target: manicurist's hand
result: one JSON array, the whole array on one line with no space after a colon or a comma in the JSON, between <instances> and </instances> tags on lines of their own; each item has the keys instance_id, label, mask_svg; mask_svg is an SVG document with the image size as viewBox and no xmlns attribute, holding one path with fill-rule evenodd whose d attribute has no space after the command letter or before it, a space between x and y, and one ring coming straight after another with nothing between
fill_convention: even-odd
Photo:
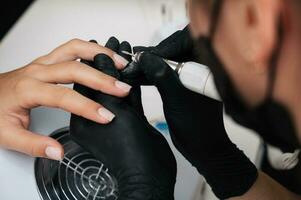
<instances>
[{"instance_id":1,"label":"manicurist's hand","mask_svg":"<svg viewBox=\"0 0 301 200\"><path fill-rule=\"evenodd\" d=\"M73 90L58 84L79 83L95 90L101 91L108 94L120 97L126 96L129 92L130 86L117 80L116 79L82 63L75 61L80 58L87 60L93 60L94 56L102 52L112 58L116 67L120 69L127 65L127 61L111 50L94 43L83 41L78 39L74 39L57 48L50 53L35 60L26 66L10 72L0 74L0 146L9 149L21 152L36 157L46 157L51 159L60 160L63 156L63 148L58 142L51 138L34 133L28 130L30 122L30 109L40 106L44 106L62 109L101 124L109 123L114 117L113 113L105 108L98 102L93 101Z\"/></svg>"},{"instance_id":2,"label":"manicurist's hand","mask_svg":"<svg viewBox=\"0 0 301 200\"><path fill-rule=\"evenodd\" d=\"M193 61L200 61L194 52L194 44L187 26L184 30L175 33L154 47L134 47L134 53L139 52L145 52L140 57L138 61L127 66L122 72L123 80L134 86L145 85L155 85L160 93L162 99L165 117L167 121L173 143L182 154L206 179L216 196L222 199L239 196L247 192L257 179L257 170L244 154L231 141L225 131L223 120L223 104L186 89L181 82L176 72L174 72L162 58L168 59L180 62Z\"/></svg>"}]
</instances>

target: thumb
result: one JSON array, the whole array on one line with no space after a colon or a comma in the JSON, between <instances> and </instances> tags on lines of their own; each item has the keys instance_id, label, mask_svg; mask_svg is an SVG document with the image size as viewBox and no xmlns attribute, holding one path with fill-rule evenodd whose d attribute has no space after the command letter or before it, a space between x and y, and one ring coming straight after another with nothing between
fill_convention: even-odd
<instances>
[{"instance_id":1,"label":"thumb","mask_svg":"<svg viewBox=\"0 0 301 200\"><path fill-rule=\"evenodd\" d=\"M144 117L145 117L144 115L144 111L142 103L141 94L141 87L133 87L130 93L126 98L127 103L139 114Z\"/></svg>"},{"instance_id":2,"label":"thumb","mask_svg":"<svg viewBox=\"0 0 301 200\"><path fill-rule=\"evenodd\" d=\"M171 68L164 60L157 56L153 55L149 53L143 53L140 58L139 65L144 74L146 78L156 86L159 92L163 102L164 106L180 107L185 102L187 102L187 98L191 98L191 95L195 96L197 94L185 88L181 82L179 78L177 73L173 70Z\"/></svg>"},{"instance_id":3,"label":"thumb","mask_svg":"<svg viewBox=\"0 0 301 200\"><path fill-rule=\"evenodd\" d=\"M29 155L33 157L39 157L48 158L54 160L63 160L64 151L62 145L54 139L49 137L36 134L25 129L17 128L13 128L11 129L6 129L7 132L2 132L1 135L0 145L7 149L17 151Z\"/></svg>"},{"instance_id":4,"label":"thumb","mask_svg":"<svg viewBox=\"0 0 301 200\"><path fill-rule=\"evenodd\" d=\"M187 55L185 54L190 54L191 57L192 55L194 43L189 30L189 26L187 26L182 30L177 31L173 34L156 46L154 53L161 56L162 57L176 61L183 59Z\"/></svg>"},{"instance_id":5,"label":"thumb","mask_svg":"<svg viewBox=\"0 0 301 200\"><path fill-rule=\"evenodd\" d=\"M177 73L173 70L171 68L163 59L153 54L146 52L144 52L141 56L139 60L138 64L143 73L147 79L149 81L155 85L159 90L168 90L168 91L181 89L183 86L179 79Z\"/></svg>"},{"instance_id":6,"label":"thumb","mask_svg":"<svg viewBox=\"0 0 301 200\"><path fill-rule=\"evenodd\" d=\"M137 52L146 51L159 56L166 59L172 60L178 62L185 62L194 60L197 56L195 52L195 48L194 41L191 36L188 25L184 29L176 32L164 40L155 47L144 48L142 47L135 47L133 50Z\"/></svg>"}]
</instances>

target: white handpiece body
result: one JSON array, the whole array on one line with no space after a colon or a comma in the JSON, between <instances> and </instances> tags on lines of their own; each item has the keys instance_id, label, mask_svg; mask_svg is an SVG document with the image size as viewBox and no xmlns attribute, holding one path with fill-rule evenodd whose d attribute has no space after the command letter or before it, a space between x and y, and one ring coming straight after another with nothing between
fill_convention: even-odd
<instances>
[{"instance_id":1,"label":"white handpiece body","mask_svg":"<svg viewBox=\"0 0 301 200\"><path fill-rule=\"evenodd\" d=\"M197 63L193 62L179 63L169 60L164 59L165 62L174 70L178 73L179 77L180 80L185 87L190 90L208 97L216 100L221 101L220 95L218 93L214 82L213 75L208 67L204 65ZM130 53L125 51L122 53L132 56L133 62L138 62L140 58L140 56L145 52L139 52L135 54Z\"/></svg>"},{"instance_id":2,"label":"white handpiece body","mask_svg":"<svg viewBox=\"0 0 301 200\"><path fill-rule=\"evenodd\" d=\"M213 75L208 67L204 65L198 63L192 62L185 62L187 63L178 64L182 66L181 67L180 69L176 70L183 85L188 89L195 92L206 96L216 100L221 101L220 95L218 93L214 82ZM169 61L167 63L170 65ZM174 68L173 66L170 67Z\"/></svg>"}]
</instances>

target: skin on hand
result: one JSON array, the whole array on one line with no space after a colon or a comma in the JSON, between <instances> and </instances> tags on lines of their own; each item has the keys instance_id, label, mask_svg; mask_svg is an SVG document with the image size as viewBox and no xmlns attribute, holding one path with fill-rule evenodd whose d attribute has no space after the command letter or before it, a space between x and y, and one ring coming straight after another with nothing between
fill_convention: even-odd
<instances>
[{"instance_id":1,"label":"skin on hand","mask_svg":"<svg viewBox=\"0 0 301 200\"><path fill-rule=\"evenodd\" d=\"M128 95L131 86L119 81L114 78L75 60L78 59L93 60L94 56L100 53L105 53L113 59L116 67L121 70L129 63L124 59L111 50L94 43L84 41L77 39L73 39L57 48L50 53L35 60L26 66L10 72L0 74L0 146L12 150L18 151L34 157L44 157L56 160L63 159L64 151L61 145L54 139L34 133L28 130L30 122L30 109L40 106L59 108L99 123L108 123L114 119L115 115L101 105L85 97L71 89L57 84L62 84L79 83L95 90L101 91L105 93L120 97Z\"/></svg>"}]
</instances>

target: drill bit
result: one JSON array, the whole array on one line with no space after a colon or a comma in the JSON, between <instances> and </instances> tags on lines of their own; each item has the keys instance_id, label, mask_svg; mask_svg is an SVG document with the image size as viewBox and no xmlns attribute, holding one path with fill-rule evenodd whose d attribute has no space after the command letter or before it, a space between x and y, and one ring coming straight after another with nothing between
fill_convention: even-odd
<instances>
[{"instance_id":1,"label":"drill bit","mask_svg":"<svg viewBox=\"0 0 301 200\"><path fill-rule=\"evenodd\" d=\"M122 53L128 55L132 57L133 62L137 63L138 62L140 57L143 53L144 52L138 52L134 54L126 51L121 51Z\"/></svg>"}]
</instances>

